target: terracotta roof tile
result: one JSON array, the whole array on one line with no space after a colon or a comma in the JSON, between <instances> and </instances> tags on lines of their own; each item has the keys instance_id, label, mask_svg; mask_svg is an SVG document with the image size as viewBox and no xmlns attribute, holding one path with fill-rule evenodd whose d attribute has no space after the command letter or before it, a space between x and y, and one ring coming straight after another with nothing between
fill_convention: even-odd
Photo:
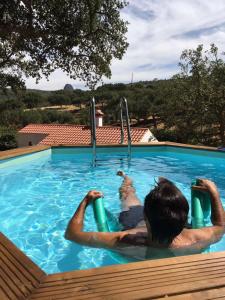
<instances>
[{"instance_id":1,"label":"terracotta roof tile","mask_svg":"<svg viewBox=\"0 0 225 300\"><path fill-rule=\"evenodd\" d=\"M82 125L75 125L53 124L30 124L25 127L18 132L23 133L42 133L47 135L39 144L52 145L56 145L63 144L67 145L86 144L90 144L91 138L90 127ZM103 126L96 129L96 136L97 144L116 144L120 143L120 127L107 126ZM148 130L147 128L131 128L131 136L132 142L140 142L144 135ZM125 127L124 134L124 142L127 143L127 132Z\"/></svg>"}]
</instances>

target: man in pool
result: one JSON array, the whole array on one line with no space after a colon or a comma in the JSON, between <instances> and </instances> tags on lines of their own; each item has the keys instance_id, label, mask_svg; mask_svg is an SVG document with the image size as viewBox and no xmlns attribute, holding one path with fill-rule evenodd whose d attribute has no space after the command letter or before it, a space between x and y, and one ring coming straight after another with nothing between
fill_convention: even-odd
<instances>
[{"instance_id":1,"label":"man in pool","mask_svg":"<svg viewBox=\"0 0 225 300\"><path fill-rule=\"evenodd\" d=\"M199 229L187 229L186 227L189 208L188 202L179 189L170 181L164 178L159 178L158 182L153 190L147 195L143 206L137 197L133 185L132 180L121 171L116 174L123 178L123 182L120 188L120 194L122 210L118 218L124 230L117 232L83 232L83 225L86 207L93 201L103 196L101 192L95 191L91 191L85 196L68 224L65 234L66 238L77 243L93 247L100 247L113 249L125 255L139 260L149 258L156 258L198 253L200 253L210 245L220 240L225 232L225 214L216 185L212 181L205 179L199 179L200 188L204 189L210 194L211 204L211 216L212 226Z\"/></svg>"}]
</instances>

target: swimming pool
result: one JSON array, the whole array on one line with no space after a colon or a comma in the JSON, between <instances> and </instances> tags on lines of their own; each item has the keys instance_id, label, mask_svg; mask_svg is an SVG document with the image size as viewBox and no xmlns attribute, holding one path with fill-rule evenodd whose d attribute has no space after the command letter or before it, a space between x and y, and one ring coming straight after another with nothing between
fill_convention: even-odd
<instances>
[{"instance_id":1,"label":"swimming pool","mask_svg":"<svg viewBox=\"0 0 225 300\"><path fill-rule=\"evenodd\" d=\"M190 186L192 178L201 177L213 179L217 184L225 206L225 153L185 149L173 147L161 147L134 147L132 151L132 159L130 163L126 159L126 148L98 148L98 163L94 169L91 165L91 149L85 148L56 148L12 159L5 160L0 163L0 182L1 186L0 203L0 230L7 236L36 263L47 273L53 273L71 270L104 266L118 263L108 250L84 247L64 240L64 231L69 220L80 202L88 190L95 189L103 191L105 195L105 207L116 216L120 210L118 189L122 179L115 175L118 169L122 169L133 178L139 198L143 201L144 197L154 185L155 177L164 176L175 182L190 201ZM85 220L86 230L96 230L92 209L88 207ZM225 250L225 238L218 243L210 247L210 252Z\"/></svg>"}]
</instances>

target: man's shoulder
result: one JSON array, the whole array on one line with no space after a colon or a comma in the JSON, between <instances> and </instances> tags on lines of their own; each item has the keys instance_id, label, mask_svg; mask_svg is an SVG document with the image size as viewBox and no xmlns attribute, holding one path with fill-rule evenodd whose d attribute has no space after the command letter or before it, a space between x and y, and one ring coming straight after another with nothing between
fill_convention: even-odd
<instances>
[{"instance_id":1,"label":"man's shoulder","mask_svg":"<svg viewBox=\"0 0 225 300\"><path fill-rule=\"evenodd\" d=\"M204 227L197 229L186 229L184 233L186 237L192 240L193 240L193 242L203 241L207 241L210 243L214 243L221 239L225 232L225 227L219 226L210 226L208 227Z\"/></svg>"}]
</instances>

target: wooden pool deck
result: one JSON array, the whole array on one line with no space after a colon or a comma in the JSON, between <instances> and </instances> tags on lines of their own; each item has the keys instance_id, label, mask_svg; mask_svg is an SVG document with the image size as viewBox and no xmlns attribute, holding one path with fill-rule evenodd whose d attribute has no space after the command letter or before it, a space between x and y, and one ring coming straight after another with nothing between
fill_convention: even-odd
<instances>
[{"instance_id":1,"label":"wooden pool deck","mask_svg":"<svg viewBox=\"0 0 225 300\"><path fill-rule=\"evenodd\" d=\"M24 155L29 154L46 150L52 148L49 146L42 145L38 145L36 146L25 147L21 148L17 148L5 151L0 151L0 160L3 160L13 158Z\"/></svg>"},{"instance_id":2,"label":"wooden pool deck","mask_svg":"<svg viewBox=\"0 0 225 300\"><path fill-rule=\"evenodd\" d=\"M172 300L189 299L225 299L225 252L220 252L208 254L202 254L172 258L163 259L118 265L86 270L61 273L48 275L44 272L36 265L8 239L0 232L0 300L22 300L26 299L33 300L43 300L64 299L62 300L101 299L119 300L128 299L168 299Z\"/></svg>"}]
</instances>

